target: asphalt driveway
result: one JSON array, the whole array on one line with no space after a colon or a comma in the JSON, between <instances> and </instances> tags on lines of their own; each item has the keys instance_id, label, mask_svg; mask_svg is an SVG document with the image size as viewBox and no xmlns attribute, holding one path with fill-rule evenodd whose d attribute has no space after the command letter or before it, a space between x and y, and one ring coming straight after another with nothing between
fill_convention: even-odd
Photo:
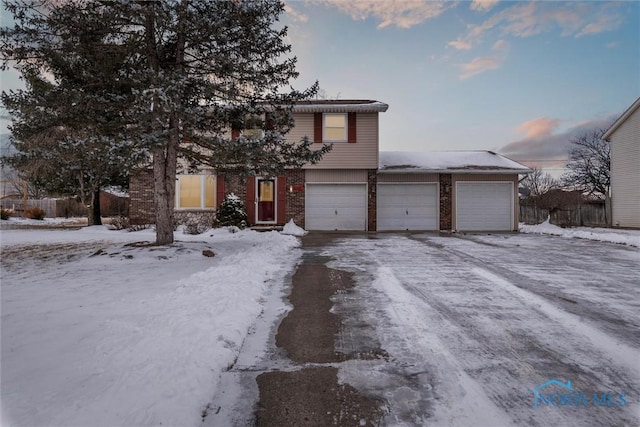
<instances>
[{"instance_id":1,"label":"asphalt driveway","mask_svg":"<svg viewBox=\"0 0 640 427\"><path fill-rule=\"evenodd\" d=\"M640 421L640 250L627 246L556 237L510 234L441 236L432 234L379 234L375 237L339 239L322 249L322 255L330 257L329 267L354 273L356 285L353 292L344 298L337 296L336 312L344 313L347 339L337 338L348 347L375 338L389 355L386 361L346 361L339 372L340 378L370 396L382 397L387 403L385 420L387 424L477 426L526 425L638 425ZM557 383L538 388L554 378Z\"/></svg>"},{"instance_id":2,"label":"asphalt driveway","mask_svg":"<svg viewBox=\"0 0 640 427\"><path fill-rule=\"evenodd\" d=\"M206 425L292 425L491 426L547 426L638 425L640 421L640 250L629 246L549 236L513 234L474 235L404 234L311 234L303 238L303 261L291 278L288 313L268 308L279 307L276 294L256 328L257 333L246 340L237 363L222 379L223 394L212 402L217 411L207 419ZM256 351L265 345L262 330L271 335L265 351Z\"/></svg>"}]
</instances>

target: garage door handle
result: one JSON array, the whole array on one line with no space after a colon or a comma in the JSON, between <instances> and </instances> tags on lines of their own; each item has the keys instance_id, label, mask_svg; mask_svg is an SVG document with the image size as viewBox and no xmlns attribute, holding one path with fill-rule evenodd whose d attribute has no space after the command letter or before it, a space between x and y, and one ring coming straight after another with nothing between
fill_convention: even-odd
<instances>
[{"instance_id":1,"label":"garage door handle","mask_svg":"<svg viewBox=\"0 0 640 427\"><path fill-rule=\"evenodd\" d=\"M408 215L408 209L406 209L406 215Z\"/></svg>"},{"instance_id":2,"label":"garage door handle","mask_svg":"<svg viewBox=\"0 0 640 427\"><path fill-rule=\"evenodd\" d=\"M336 216L338 214L337 211L338 210L334 210Z\"/></svg>"}]
</instances>

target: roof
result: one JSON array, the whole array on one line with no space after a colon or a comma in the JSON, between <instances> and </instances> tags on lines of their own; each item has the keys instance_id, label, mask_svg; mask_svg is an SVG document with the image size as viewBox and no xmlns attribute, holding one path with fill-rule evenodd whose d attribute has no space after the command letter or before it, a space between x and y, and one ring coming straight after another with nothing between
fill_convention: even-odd
<instances>
[{"instance_id":1,"label":"roof","mask_svg":"<svg viewBox=\"0 0 640 427\"><path fill-rule=\"evenodd\" d=\"M379 163L379 173L439 173L443 172L452 173L486 173L525 174L531 172L529 168L508 158L490 151L457 151L435 152L380 152Z\"/></svg>"},{"instance_id":2,"label":"roof","mask_svg":"<svg viewBox=\"0 0 640 427\"><path fill-rule=\"evenodd\" d=\"M603 135L601 139L609 141L611 137L620 126L640 107L640 97L638 97L634 103L611 125Z\"/></svg>"},{"instance_id":3,"label":"roof","mask_svg":"<svg viewBox=\"0 0 640 427\"><path fill-rule=\"evenodd\" d=\"M317 112L332 113L361 112L362 113L385 112L389 108L388 104L373 100L354 100L344 99L342 100L311 100L299 101L294 105L293 110L294 112L305 113L313 113Z\"/></svg>"}]
</instances>

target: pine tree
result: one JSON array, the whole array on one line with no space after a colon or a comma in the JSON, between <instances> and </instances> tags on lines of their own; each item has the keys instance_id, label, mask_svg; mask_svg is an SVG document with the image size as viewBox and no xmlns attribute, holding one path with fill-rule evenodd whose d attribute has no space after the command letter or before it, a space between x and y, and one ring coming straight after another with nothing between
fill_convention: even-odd
<instances>
[{"instance_id":1,"label":"pine tree","mask_svg":"<svg viewBox=\"0 0 640 427\"><path fill-rule=\"evenodd\" d=\"M99 42L121 47L126 54L112 80L127 84L133 97L132 103L123 105L121 116L127 124L118 131L125 134L122 139L139 142L150 154L154 172L154 189L156 220L156 244L173 243L173 215L177 161L180 156L194 166L206 165L223 172L273 175L287 167L299 167L308 162L315 163L329 150L329 146L313 151L309 140L289 141L283 138L293 125L291 110L295 101L312 97L318 84L304 91L282 91L297 74L295 57L288 57L291 47L284 42L288 28L276 26L285 5L279 0L247 1L174 0L161 2L130 0L107 2L90 0L81 2L45 1L49 16L61 17L55 22L61 27L50 27L35 16L42 10L15 2L7 8L13 15L17 26L0 32L1 50L5 60L12 59L25 69L50 65L49 47L62 27L70 33L79 26L98 30ZM262 117L263 134L258 137L231 139L229 129L244 130L247 115ZM61 52L59 43L52 49Z\"/></svg>"},{"instance_id":2,"label":"pine tree","mask_svg":"<svg viewBox=\"0 0 640 427\"><path fill-rule=\"evenodd\" d=\"M239 198L239 197L232 193L227 195L217 211L214 225L218 227L230 226L234 226L242 229L248 227L248 217L244 203Z\"/></svg>"}]
</instances>

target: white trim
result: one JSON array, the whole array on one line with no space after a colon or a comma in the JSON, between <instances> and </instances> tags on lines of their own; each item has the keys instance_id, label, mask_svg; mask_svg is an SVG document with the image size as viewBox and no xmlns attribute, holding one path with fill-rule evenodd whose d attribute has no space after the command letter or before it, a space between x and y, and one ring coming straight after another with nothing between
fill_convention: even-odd
<instances>
[{"instance_id":1,"label":"white trim","mask_svg":"<svg viewBox=\"0 0 640 427\"><path fill-rule=\"evenodd\" d=\"M633 104L624 111L621 115L605 132L602 136L602 140L610 141L611 137L615 132L640 106L640 97L638 97Z\"/></svg>"},{"instance_id":2,"label":"white trim","mask_svg":"<svg viewBox=\"0 0 640 427\"><path fill-rule=\"evenodd\" d=\"M373 102L348 104L337 104L321 103L315 104L311 103L305 104L295 104L293 107L293 113L312 113L316 112L339 113L357 112L358 113L369 113L386 112L390 105L377 101L371 101Z\"/></svg>"},{"instance_id":3,"label":"white trim","mask_svg":"<svg viewBox=\"0 0 640 427\"><path fill-rule=\"evenodd\" d=\"M436 231L440 230L440 203L441 197L440 190L440 186L439 182L378 182L377 185L436 185L436 209L437 213L436 218L436 224L437 228L434 230L423 230L426 231ZM377 213L378 205L378 196L376 193L376 220L378 220L378 211ZM414 230L417 231L424 231L422 230Z\"/></svg>"},{"instance_id":4,"label":"white trim","mask_svg":"<svg viewBox=\"0 0 640 427\"><path fill-rule=\"evenodd\" d=\"M459 231L459 219L458 198L458 188L459 184L467 185L468 184L505 184L510 186L510 220L509 231L514 231L514 213L515 209L514 190L514 182L510 181L455 181L455 196L453 201L455 208L455 231ZM480 231L493 231L491 230L477 230Z\"/></svg>"},{"instance_id":5,"label":"white trim","mask_svg":"<svg viewBox=\"0 0 640 427\"><path fill-rule=\"evenodd\" d=\"M305 182L305 225L306 223L306 219L308 216L307 189L309 185L365 185L365 221L364 223L365 227L365 232L369 231L368 228L368 221L369 205L368 201L369 197L369 193L368 182Z\"/></svg>"},{"instance_id":6,"label":"white trim","mask_svg":"<svg viewBox=\"0 0 640 427\"><path fill-rule=\"evenodd\" d=\"M348 142L348 125L349 127L348 118L348 113L323 113L323 117L322 128L323 137L322 141L327 143L342 142ZM328 139L326 136L326 116L343 116L345 125L344 128L344 139ZM337 129L336 127L332 129Z\"/></svg>"},{"instance_id":7,"label":"white trim","mask_svg":"<svg viewBox=\"0 0 640 427\"><path fill-rule=\"evenodd\" d=\"M213 174L181 174L176 176L177 183L175 191L174 210L186 211L193 210L198 210L215 211L217 204L217 175ZM191 177L196 176L200 177L200 207L180 207L180 177ZM206 186L205 179L212 176L214 184L213 187L214 188L213 197L213 207L205 207L206 199Z\"/></svg>"},{"instance_id":8,"label":"white trim","mask_svg":"<svg viewBox=\"0 0 640 427\"><path fill-rule=\"evenodd\" d=\"M254 197L255 213L255 224L276 224L278 216L278 196L277 192L278 190L277 181L277 177L255 177L255 193ZM274 220L270 221L259 221L259 209L259 199L258 195L259 187L259 182L264 180L266 181L273 180L274 186L273 194L274 200Z\"/></svg>"}]
</instances>

